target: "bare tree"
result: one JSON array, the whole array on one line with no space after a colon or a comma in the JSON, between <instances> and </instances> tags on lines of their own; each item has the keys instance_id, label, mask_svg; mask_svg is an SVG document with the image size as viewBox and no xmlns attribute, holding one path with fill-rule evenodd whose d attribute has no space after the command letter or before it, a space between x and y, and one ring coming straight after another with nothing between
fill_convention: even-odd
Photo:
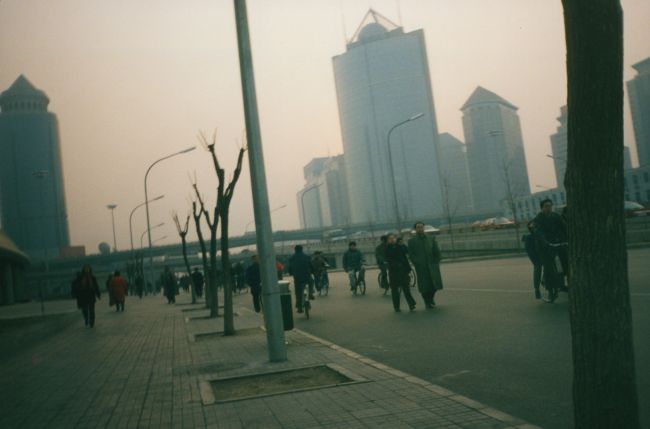
<instances>
[{"instance_id":1,"label":"bare tree","mask_svg":"<svg viewBox=\"0 0 650 429\"><path fill-rule=\"evenodd\" d=\"M196 287L193 280L191 269L188 258L187 253L187 242L186 237L188 232L190 216L189 213L186 217L184 225L182 227L177 213L173 212L172 216L182 243L182 252L187 272L190 282L191 288L192 304L196 304Z\"/></svg>"},{"instance_id":2,"label":"bare tree","mask_svg":"<svg viewBox=\"0 0 650 429\"><path fill-rule=\"evenodd\" d=\"M640 428L629 288L624 210L623 154L623 14L619 0L563 0L565 32L567 49L568 113L568 153L565 179L568 214L570 274L570 316L572 333L574 421L576 429L618 428L635 429Z\"/></svg>"},{"instance_id":3,"label":"bare tree","mask_svg":"<svg viewBox=\"0 0 650 429\"><path fill-rule=\"evenodd\" d=\"M222 271L224 290L224 335L234 335L235 331L234 324L234 319L232 291L232 280L229 247L229 210L235 188L241 174L245 149L244 145L241 147L238 154L236 166L231 179L226 187L225 170L220 163L215 151L216 139L216 132L209 143L202 133L199 138L210 153L218 180L217 193L217 202L215 206L215 218L218 214L221 224L221 231L220 242Z\"/></svg>"},{"instance_id":4,"label":"bare tree","mask_svg":"<svg viewBox=\"0 0 650 429\"><path fill-rule=\"evenodd\" d=\"M451 245L451 254L453 259L455 256L455 248L454 233L452 225L453 219L459 208L460 203L457 198L452 201L451 192L452 185L449 182L449 177L445 174L442 178L442 203L443 215L447 223Z\"/></svg>"},{"instance_id":5,"label":"bare tree","mask_svg":"<svg viewBox=\"0 0 650 429\"><path fill-rule=\"evenodd\" d=\"M219 303L218 294L217 271L217 231L219 222L218 209L216 203L211 216L199 191L196 181L192 185L195 192L196 200L193 204L193 209L197 232L202 248L204 263L205 264L206 247L200 226L200 219L202 216L210 231L209 258L209 263L207 273L207 278L206 299L209 299L210 317L214 318L218 316Z\"/></svg>"},{"instance_id":6,"label":"bare tree","mask_svg":"<svg viewBox=\"0 0 650 429\"><path fill-rule=\"evenodd\" d=\"M501 166L502 178L506 189L505 201L509 210L512 214L514 224L515 238L517 248L521 249L520 226L520 217L517 202L518 197L522 196L520 191L512 179L512 171L511 173L513 158L508 159L503 159Z\"/></svg>"},{"instance_id":7,"label":"bare tree","mask_svg":"<svg viewBox=\"0 0 650 429\"><path fill-rule=\"evenodd\" d=\"M207 308L211 309L211 316L213 312L211 308L215 307L214 314L218 316L218 301L216 304L213 298L213 293L209 278L210 278L210 266L208 262L208 255L207 248L201 227L202 209L201 210L202 204L197 204L197 199L192 202L192 215L194 222L198 240L200 246L205 283L204 290L205 288L206 306ZM198 195L198 189L195 180L193 183L193 188Z\"/></svg>"}]
</instances>

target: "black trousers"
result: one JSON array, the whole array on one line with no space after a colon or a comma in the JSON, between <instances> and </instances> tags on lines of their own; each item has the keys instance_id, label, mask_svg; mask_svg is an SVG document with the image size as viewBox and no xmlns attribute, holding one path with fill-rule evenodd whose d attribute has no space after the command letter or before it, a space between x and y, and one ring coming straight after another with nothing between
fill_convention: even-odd
<instances>
[{"instance_id":1,"label":"black trousers","mask_svg":"<svg viewBox=\"0 0 650 429\"><path fill-rule=\"evenodd\" d=\"M82 313L85 321L85 325L88 326L93 327L95 322L95 304L96 303L92 302L86 304L81 307Z\"/></svg>"},{"instance_id":2,"label":"black trousers","mask_svg":"<svg viewBox=\"0 0 650 429\"><path fill-rule=\"evenodd\" d=\"M252 292L253 302L254 308L256 313L259 313L261 310L261 292Z\"/></svg>"},{"instance_id":3,"label":"black trousers","mask_svg":"<svg viewBox=\"0 0 650 429\"><path fill-rule=\"evenodd\" d=\"M400 283L392 282L390 285L392 299L394 310L400 310L400 290L404 293L405 298L410 309L415 307L415 301L410 292L410 287L408 283Z\"/></svg>"}]
</instances>

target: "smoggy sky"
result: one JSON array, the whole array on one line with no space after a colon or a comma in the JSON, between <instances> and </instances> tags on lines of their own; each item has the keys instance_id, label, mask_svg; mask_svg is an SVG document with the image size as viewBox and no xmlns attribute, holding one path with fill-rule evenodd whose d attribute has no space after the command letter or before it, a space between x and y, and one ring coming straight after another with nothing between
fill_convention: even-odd
<instances>
[{"instance_id":1,"label":"smoggy sky","mask_svg":"<svg viewBox=\"0 0 650 429\"><path fill-rule=\"evenodd\" d=\"M244 125L233 8L230 0L0 0L0 90L7 89L21 72L51 98L50 110L59 116L67 203L72 244L84 244L89 252L96 252L99 241L112 242L109 202L119 205L115 212L118 250L129 248L129 212L144 200L143 179L147 166L158 158L196 144L197 131L218 129L218 152L229 171L233 165ZM424 28L439 130L464 139L459 108L479 84L518 105L531 185L555 186L552 161L544 156L550 151L549 135L555 132L560 106L566 103L565 50L561 1L514 0L249 0L248 7L271 208L288 204L273 214L273 229L291 229L299 226L296 193L303 184L302 167L312 158L342 152L331 58L345 51L344 28L350 38L369 7L398 22L408 31ZM168 236L159 243L178 242L170 212L186 213L191 189L188 174L195 175L208 201L213 201L215 178L207 152L198 150L160 164L151 171L149 182L150 198L163 193L165 198L152 204L152 224L166 223L152 234L154 238ZM625 17L625 80L635 76L630 65L650 56L650 3L646 0L622 0ZM241 233L253 218L247 162L232 205L231 226L233 233ZM146 227L143 209L133 216L136 248ZM625 142L636 156L627 98Z\"/></svg>"}]
</instances>

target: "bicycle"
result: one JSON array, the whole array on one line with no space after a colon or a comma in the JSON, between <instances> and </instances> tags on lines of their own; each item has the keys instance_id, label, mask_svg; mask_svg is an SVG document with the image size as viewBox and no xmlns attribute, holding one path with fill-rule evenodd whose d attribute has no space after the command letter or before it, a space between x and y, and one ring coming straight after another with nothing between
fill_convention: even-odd
<instances>
[{"instance_id":1,"label":"bicycle","mask_svg":"<svg viewBox=\"0 0 650 429\"><path fill-rule=\"evenodd\" d=\"M365 295L366 291L365 276L365 267L361 266L359 270L355 270L355 284L353 290L353 295L357 295L358 290L359 291L361 295Z\"/></svg>"},{"instance_id":2,"label":"bicycle","mask_svg":"<svg viewBox=\"0 0 650 429\"><path fill-rule=\"evenodd\" d=\"M309 289L309 285L305 285L304 289L303 290L303 309L306 319L310 319L310 313L311 305Z\"/></svg>"},{"instance_id":3,"label":"bicycle","mask_svg":"<svg viewBox=\"0 0 650 429\"><path fill-rule=\"evenodd\" d=\"M563 242L559 243L548 243L548 245L552 250L553 263L551 267L552 271L550 274L552 278L550 282L544 281L544 284L548 292L548 297L544 299L545 302L552 303L557 299L559 291L564 288L564 281L563 279L565 275L559 255L558 249L562 247L568 246L568 242ZM548 267L544 267L545 271Z\"/></svg>"},{"instance_id":4,"label":"bicycle","mask_svg":"<svg viewBox=\"0 0 650 429\"><path fill-rule=\"evenodd\" d=\"M315 286L318 292L319 296L327 296L329 291L329 280L328 276L327 269L323 269L322 271L314 275Z\"/></svg>"}]
</instances>

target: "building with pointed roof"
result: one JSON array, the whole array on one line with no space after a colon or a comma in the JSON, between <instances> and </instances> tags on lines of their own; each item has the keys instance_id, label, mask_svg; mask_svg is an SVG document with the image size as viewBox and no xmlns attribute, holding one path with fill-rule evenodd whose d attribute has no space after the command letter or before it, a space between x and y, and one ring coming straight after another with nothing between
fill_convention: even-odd
<instances>
[{"instance_id":1,"label":"building with pointed roof","mask_svg":"<svg viewBox=\"0 0 650 429\"><path fill-rule=\"evenodd\" d=\"M43 91L38 89L24 76L20 75L10 87L0 94L0 220L3 230L17 245L31 256L42 257L49 251L49 257L58 256L60 249L69 246L69 237L57 117L47 110L49 99Z\"/></svg>"},{"instance_id":2,"label":"building with pointed roof","mask_svg":"<svg viewBox=\"0 0 650 429\"><path fill-rule=\"evenodd\" d=\"M500 214L503 206L503 200L510 195L523 196L531 194L523 143L521 128L516 106L493 92L478 86L461 108L463 114L462 118L470 172L472 193L476 212L488 216Z\"/></svg>"},{"instance_id":3,"label":"building with pointed roof","mask_svg":"<svg viewBox=\"0 0 650 429\"><path fill-rule=\"evenodd\" d=\"M441 212L441 193L437 149L438 133L423 29L408 32L371 8L366 14L353 36L347 43L345 52L333 58L333 64L345 162L345 170L349 196L350 224L388 222L397 219L391 181L394 177L401 220L439 216ZM423 116L398 128L392 133L390 145L394 175L390 176L387 134L391 127L421 112Z\"/></svg>"},{"instance_id":4,"label":"building with pointed roof","mask_svg":"<svg viewBox=\"0 0 650 429\"><path fill-rule=\"evenodd\" d=\"M634 132L637 149L639 164L641 166L650 165L650 57L632 66L637 71L637 75L627 83L630 106L633 122Z\"/></svg>"}]
</instances>

